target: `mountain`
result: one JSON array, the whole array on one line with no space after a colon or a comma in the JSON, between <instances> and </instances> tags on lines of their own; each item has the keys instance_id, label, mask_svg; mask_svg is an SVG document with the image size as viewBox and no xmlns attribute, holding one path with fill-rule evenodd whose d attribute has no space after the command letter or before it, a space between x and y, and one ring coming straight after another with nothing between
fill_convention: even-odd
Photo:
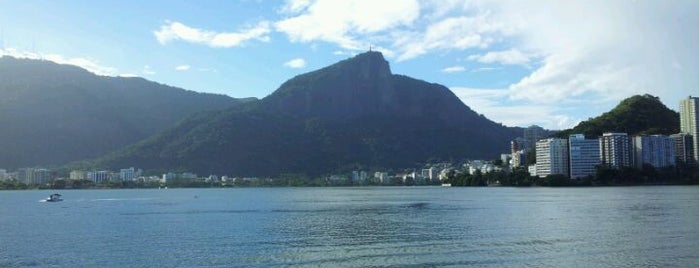
<instances>
[{"instance_id":1,"label":"mountain","mask_svg":"<svg viewBox=\"0 0 699 268\"><path fill-rule=\"evenodd\" d=\"M605 132L624 132L630 135L645 134L662 134L666 135L678 133L680 124L678 113L666 107L657 97L646 94L647 95L636 95L628 98L622 101L613 109L597 117L589 119L580 123L572 129L561 131L555 135L566 139L570 134L577 133L582 133L589 137L595 137L600 136Z\"/></svg>"},{"instance_id":2,"label":"mountain","mask_svg":"<svg viewBox=\"0 0 699 268\"><path fill-rule=\"evenodd\" d=\"M96 157L146 138L175 124L186 117L198 112L232 107L242 101L225 96L198 93L151 82L141 78L132 78L97 76L79 67L38 60L20 59L5 56L0 58L0 146L0 167L13 169L19 167L57 165L81 159Z\"/></svg>"},{"instance_id":3,"label":"mountain","mask_svg":"<svg viewBox=\"0 0 699 268\"><path fill-rule=\"evenodd\" d=\"M186 170L204 174L224 174L236 176L271 176L287 173L318 175L358 168L377 169L411 167L429 160L445 160L471 158L495 158L508 149L508 141L521 133L520 129L511 129L491 121L468 108L446 87L400 75L392 74L388 63L379 52L367 52L318 70L297 76L282 84L275 92L259 101L220 111L197 115L182 122L176 127L96 162L100 167L115 168L135 165L148 170Z\"/></svg>"}]
</instances>

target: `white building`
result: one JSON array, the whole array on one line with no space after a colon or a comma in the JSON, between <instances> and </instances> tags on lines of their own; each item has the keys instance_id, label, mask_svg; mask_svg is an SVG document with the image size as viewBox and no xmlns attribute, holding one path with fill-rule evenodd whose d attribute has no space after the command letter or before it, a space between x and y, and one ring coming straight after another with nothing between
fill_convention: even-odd
<instances>
[{"instance_id":1,"label":"white building","mask_svg":"<svg viewBox=\"0 0 699 268\"><path fill-rule=\"evenodd\" d=\"M51 171L47 169L39 168L22 168L18 170L18 180L23 183L28 184L44 184L48 183L51 179Z\"/></svg>"},{"instance_id":2,"label":"white building","mask_svg":"<svg viewBox=\"0 0 699 268\"><path fill-rule=\"evenodd\" d=\"M526 163L526 154L525 150L520 150L512 153L511 161L511 165L514 169L515 168L522 166Z\"/></svg>"},{"instance_id":3,"label":"white building","mask_svg":"<svg viewBox=\"0 0 699 268\"><path fill-rule=\"evenodd\" d=\"M569 161L570 179L578 179L595 174L596 170L596 166L600 164L600 152L599 139L585 139L584 134L574 134L569 136Z\"/></svg>"},{"instance_id":4,"label":"white building","mask_svg":"<svg viewBox=\"0 0 699 268\"><path fill-rule=\"evenodd\" d=\"M558 174L568 176L568 143L566 139L552 138L543 139L536 142L536 174L541 177L544 177L549 175Z\"/></svg>"},{"instance_id":5,"label":"white building","mask_svg":"<svg viewBox=\"0 0 699 268\"><path fill-rule=\"evenodd\" d=\"M536 164L531 165L527 166L528 172L530 175L531 176L538 176L537 171L537 169Z\"/></svg>"},{"instance_id":6,"label":"white building","mask_svg":"<svg viewBox=\"0 0 699 268\"><path fill-rule=\"evenodd\" d=\"M98 184L109 181L111 177L112 173L109 171L102 170L104 171L91 171L87 173L87 179L94 182L96 184Z\"/></svg>"},{"instance_id":7,"label":"white building","mask_svg":"<svg viewBox=\"0 0 699 268\"><path fill-rule=\"evenodd\" d=\"M448 177L449 172L453 169L447 168L445 168L440 171L439 176L440 181L444 181L449 178Z\"/></svg>"},{"instance_id":8,"label":"white building","mask_svg":"<svg viewBox=\"0 0 699 268\"><path fill-rule=\"evenodd\" d=\"M439 179L439 172L436 167L431 167L427 169L422 169L422 172L421 177L425 179L425 180L434 181L438 181Z\"/></svg>"},{"instance_id":9,"label":"white building","mask_svg":"<svg viewBox=\"0 0 699 268\"><path fill-rule=\"evenodd\" d=\"M177 174L170 172L162 175L161 183L167 183L169 179L170 181L175 179L177 178Z\"/></svg>"},{"instance_id":10,"label":"white building","mask_svg":"<svg viewBox=\"0 0 699 268\"><path fill-rule=\"evenodd\" d=\"M699 162L699 102L699 98L690 96L686 99L680 101L680 132L685 133L692 135L692 141L693 145L692 149L695 162Z\"/></svg>"},{"instance_id":11,"label":"white building","mask_svg":"<svg viewBox=\"0 0 699 268\"><path fill-rule=\"evenodd\" d=\"M87 180L87 172L80 170L74 170L70 172L70 179L75 181L80 180Z\"/></svg>"}]
</instances>

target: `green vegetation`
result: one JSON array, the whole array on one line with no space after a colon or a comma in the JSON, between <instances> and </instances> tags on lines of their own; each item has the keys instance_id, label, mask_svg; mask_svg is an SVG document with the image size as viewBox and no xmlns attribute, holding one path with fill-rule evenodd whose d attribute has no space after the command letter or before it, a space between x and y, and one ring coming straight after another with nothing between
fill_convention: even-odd
<instances>
[{"instance_id":1,"label":"green vegetation","mask_svg":"<svg viewBox=\"0 0 699 268\"><path fill-rule=\"evenodd\" d=\"M369 169L410 167L427 159L458 160L465 158L492 158L508 148L508 142L520 133L521 129L511 129L495 123L470 110L446 87L391 73L387 63L379 53L373 51L316 71L298 76L286 82L274 93L261 100L225 110L198 114L181 122L175 127L137 144L98 160L81 164L109 169L135 165L147 170L188 170L199 174L210 173L244 177L278 177L282 174L302 174L309 177L316 177L337 172L346 172L360 166Z\"/></svg>"},{"instance_id":2,"label":"green vegetation","mask_svg":"<svg viewBox=\"0 0 699 268\"><path fill-rule=\"evenodd\" d=\"M220 95L198 93L151 82L141 78L108 77L95 75L75 66L61 65L46 61L13 58L5 56L0 58L0 127L1 168L12 169L30 166L55 166L82 159L97 157L136 142L174 125L179 121L197 112L231 107L243 101Z\"/></svg>"},{"instance_id":3,"label":"green vegetation","mask_svg":"<svg viewBox=\"0 0 699 268\"><path fill-rule=\"evenodd\" d=\"M665 106L657 97L646 94L647 95L635 95L620 102L614 109L599 116L580 123L572 129L562 131L555 134L554 136L562 138L567 138L570 134L581 133L589 137L595 137L600 136L605 132L623 132L631 135L648 134L662 134L667 135L679 132L679 114Z\"/></svg>"},{"instance_id":4,"label":"green vegetation","mask_svg":"<svg viewBox=\"0 0 699 268\"><path fill-rule=\"evenodd\" d=\"M548 186L552 187L569 186L620 186L643 185L699 185L699 166L686 165L681 163L677 166L667 168L657 169L650 165L644 165L642 169L637 169L628 167L620 169L615 169L601 165L597 167L596 175L578 180L572 180L562 175L550 175L543 178L533 177L523 168L519 168L509 172L503 171L499 171L483 174L478 171L472 175L468 174L466 169L458 172L453 171L448 174L448 178L445 182L450 183L454 186L486 186L490 185L515 186Z\"/></svg>"}]
</instances>

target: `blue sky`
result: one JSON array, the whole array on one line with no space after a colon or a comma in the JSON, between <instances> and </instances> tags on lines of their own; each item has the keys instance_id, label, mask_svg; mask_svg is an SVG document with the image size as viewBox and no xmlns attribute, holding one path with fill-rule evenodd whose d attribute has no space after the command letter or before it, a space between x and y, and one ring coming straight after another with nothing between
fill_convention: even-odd
<instances>
[{"instance_id":1,"label":"blue sky","mask_svg":"<svg viewBox=\"0 0 699 268\"><path fill-rule=\"evenodd\" d=\"M647 93L658 96L668 107L677 110L680 99L699 94L699 1L474 1L446 0L430 1L394 0L186 1L42 1L24 0L20 1L0 1L1 54L19 57L40 58L80 66L101 75L122 76L140 76L150 80L195 91L224 94L234 97L263 97L271 93L282 83L293 76L317 69L368 50L369 46L384 53L394 72L447 86L468 106L491 119L509 126L525 126L536 124L552 129L568 128L583 120L609 110L621 100L634 94Z\"/></svg>"}]
</instances>

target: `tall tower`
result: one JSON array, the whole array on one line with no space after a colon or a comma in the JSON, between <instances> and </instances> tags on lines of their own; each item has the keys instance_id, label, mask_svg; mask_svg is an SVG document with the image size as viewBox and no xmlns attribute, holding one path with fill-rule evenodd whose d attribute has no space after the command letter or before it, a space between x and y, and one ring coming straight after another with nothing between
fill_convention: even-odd
<instances>
[{"instance_id":1,"label":"tall tower","mask_svg":"<svg viewBox=\"0 0 699 268\"><path fill-rule=\"evenodd\" d=\"M600 146L599 139L585 139L584 134L573 134L569 136L569 163L570 179L578 179L595 174L597 165L601 164L600 155Z\"/></svg>"},{"instance_id":2,"label":"tall tower","mask_svg":"<svg viewBox=\"0 0 699 268\"><path fill-rule=\"evenodd\" d=\"M698 101L699 103L699 98L690 96L686 99L680 101L680 128L682 133L691 134L693 142L693 147L692 149L695 163L699 161L699 155L696 153L699 152L699 145L698 141L699 129L699 108Z\"/></svg>"},{"instance_id":3,"label":"tall tower","mask_svg":"<svg viewBox=\"0 0 699 268\"><path fill-rule=\"evenodd\" d=\"M559 174L568 177L569 173L568 166L568 141L565 139L549 138L547 139L543 139L536 142L536 155L537 159L536 168L536 174L541 177L553 174Z\"/></svg>"},{"instance_id":4,"label":"tall tower","mask_svg":"<svg viewBox=\"0 0 699 268\"><path fill-rule=\"evenodd\" d=\"M630 141L627 133L603 133L603 136L599 138L600 156L601 163L609 166L613 168L630 167L632 164L630 146Z\"/></svg>"}]
</instances>

